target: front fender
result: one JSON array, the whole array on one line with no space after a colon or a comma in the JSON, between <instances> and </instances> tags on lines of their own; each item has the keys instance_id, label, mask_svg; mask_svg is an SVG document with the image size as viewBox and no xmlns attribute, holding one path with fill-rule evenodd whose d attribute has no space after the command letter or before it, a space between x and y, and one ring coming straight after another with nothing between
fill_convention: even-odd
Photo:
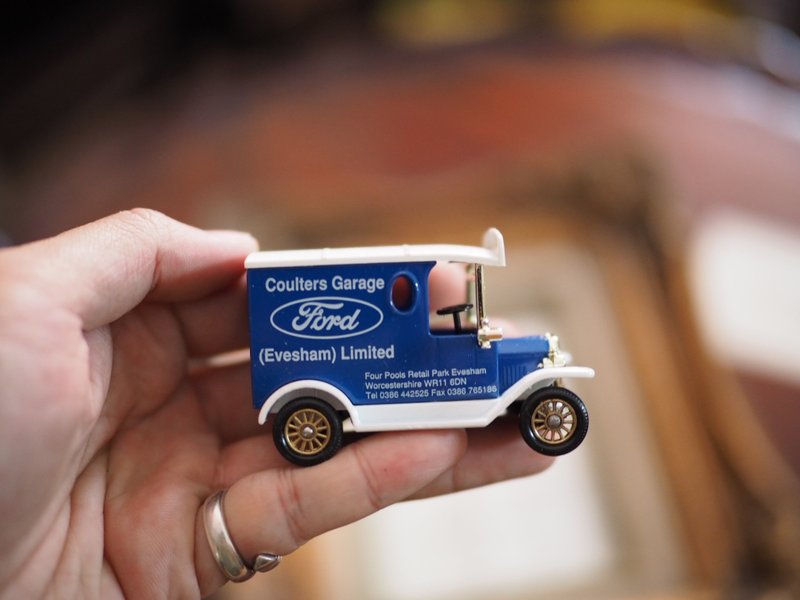
<instances>
[{"instance_id":1,"label":"front fender","mask_svg":"<svg viewBox=\"0 0 800 600\"><path fill-rule=\"evenodd\" d=\"M511 403L523 397L528 395L537 389L550 385L555 381L559 379L572 378L594 378L595 372L592 368L577 366L562 366L560 367L544 367L530 373L525 376L505 391L502 396L503 400L502 404L504 409L508 407Z\"/></svg>"}]
</instances>

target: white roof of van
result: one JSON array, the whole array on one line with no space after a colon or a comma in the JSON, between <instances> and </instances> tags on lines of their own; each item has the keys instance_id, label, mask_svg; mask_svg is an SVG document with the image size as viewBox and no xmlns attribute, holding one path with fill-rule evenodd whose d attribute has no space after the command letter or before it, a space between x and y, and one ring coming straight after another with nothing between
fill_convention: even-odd
<instances>
[{"instance_id":1,"label":"white roof of van","mask_svg":"<svg viewBox=\"0 0 800 600\"><path fill-rule=\"evenodd\" d=\"M443 244L382 246L343 248L328 248L307 250L263 251L252 253L246 258L245 265L246 269L270 267L280 267L407 262L429 262L427 261L474 263L490 266L505 266L505 256L503 235L496 229L492 228L484 233L482 247L474 246Z\"/></svg>"}]
</instances>

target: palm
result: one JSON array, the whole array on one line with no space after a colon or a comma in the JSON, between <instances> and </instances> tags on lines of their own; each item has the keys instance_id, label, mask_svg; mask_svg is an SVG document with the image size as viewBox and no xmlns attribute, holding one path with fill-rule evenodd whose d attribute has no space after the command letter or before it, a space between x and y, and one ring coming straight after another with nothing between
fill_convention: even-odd
<instances>
[{"instance_id":1,"label":"palm","mask_svg":"<svg viewBox=\"0 0 800 600\"><path fill-rule=\"evenodd\" d=\"M91 595L92 588L101 583L108 593L115 589L129 596L152 595L153 589L171 589L162 578L175 578L191 585L194 579L194 517L202 498L213 484L219 455L219 437L207 423L187 369L188 357L178 323L166 305L144 305L113 324L82 335L80 330L71 332L72 345L64 347L64 325L46 319L32 319L30 325L59 335L51 342L61 350L41 366L48 376L38 379L38 385L26 390L26 420L16 426L29 428L26 448L18 448L18 453L28 457L30 485L14 503L18 513L43 503L32 523L24 513L12 520L24 532L14 542L21 552L8 554L22 557L33 547L35 560L27 561L17 579L23 583L48 581L63 591L72 579L75 564L100 575L79 595ZM37 409L58 410L58 419L45 419L49 441L70 440L65 451L42 444L34 431L42 426L42 413ZM169 562L156 579L151 569L144 580L139 569L150 561L141 555L159 548L159 562ZM153 587L148 594L138 586L142 580ZM38 355L41 364L42 356L35 347L27 350Z\"/></svg>"},{"instance_id":2,"label":"palm","mask_svg":"<svg viewBox=\"0 0 800 600\"><path fill-rule=\"evenodd\" d=\"M118 584L128 597L154 596L158 590L181 590L184 596L198 596L194 564L195 540L195 516L202 501L217 485L221 440L205 416L194 378L188 374L189 359L179 326L169 308L156 306L143 309L116 324L113 329L115 341L114 362L120 365L111 378L107 406L115 406L119 412L110 418L108 426L120 432L105 446L97 449L94 460L107 461L108 475L98 489L103 492L106 530L105 557ZM246 398L232 398L231 405L247 406Z\"/></svg>"}]
</instances>

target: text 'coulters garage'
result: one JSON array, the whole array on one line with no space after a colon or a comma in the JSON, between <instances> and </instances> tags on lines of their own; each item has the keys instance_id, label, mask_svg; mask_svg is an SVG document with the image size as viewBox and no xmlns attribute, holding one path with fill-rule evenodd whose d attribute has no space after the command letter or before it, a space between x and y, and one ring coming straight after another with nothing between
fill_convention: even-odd
<instances>
[{"instance_id":1,"label":"text 'coulters garage'","mask_svg":"<svg viewBox=\"0 0 800 600\"><path fill-rule=\"evenodd\" d=\"M265 282L266 292L275 293L285 293L334 290L339 291L363 291L370 293L386 289L386 283L383 278L367 277L344 277L340 275L334 275L329 281L324 278L307 278L300 276L283 279L268 277Z\"/></svg>"}]
</instances>

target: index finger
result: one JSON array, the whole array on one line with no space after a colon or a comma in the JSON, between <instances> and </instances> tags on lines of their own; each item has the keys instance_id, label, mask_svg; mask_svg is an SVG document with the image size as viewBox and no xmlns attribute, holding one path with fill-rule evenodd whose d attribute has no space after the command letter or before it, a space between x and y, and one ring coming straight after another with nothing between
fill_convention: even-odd
<instances>
[{"instance_id":1,"label":"index finger","mask_svg":"<svg viewBox=\"0 0 800 600\"><path fill-rule=\"evenodd\" d=\"M166 301L186 301L200 298L235 281L244 271L243 262L246 255L257 248L255 240L246 233L223 231L205 231L183 224L155 211L143 209L122 212L42 241L14 249L30 275L56 298L59 303L81 317L85 331L112 322L147 298Z\"/></svg>"}]
</instances>

